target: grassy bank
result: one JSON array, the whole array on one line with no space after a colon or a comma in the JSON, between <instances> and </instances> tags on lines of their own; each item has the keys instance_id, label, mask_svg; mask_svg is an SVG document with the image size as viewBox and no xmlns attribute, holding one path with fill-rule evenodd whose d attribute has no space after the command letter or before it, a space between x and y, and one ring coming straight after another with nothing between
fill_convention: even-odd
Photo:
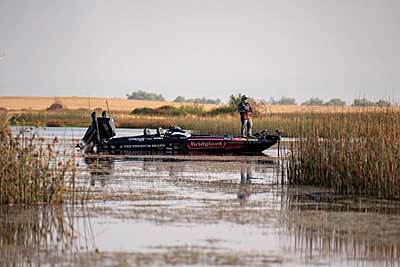
<instances>
[{"instance_id":1,"label":"grassy bank","mask_svg":"<svg viewBox=\"0 0 400 267\"><path fill-rule=\"evenodd\" d=\"M369 112L345 113L333 116L326 115L322 116L310 115L295 122L295 135L299 138L292 144L288 167L288 181L292 184L311 185L327 187L339 194L354 194L374 196L385 198L400 198L400 114L398 110L391 108L387 108L377 112Z\"/></svg>"},{"instance_id":2,"label":"grassy bank","mask_svg":"<svg viewBox=\"0 0 400 267\"><path fill-rule=\"evenodd\" d=\"M127 128L148 128L167 127L170 125L176 125L202 133L219 134L232 133L239 134L240 124L240 120L238 114L229 114L209 116L186 115L182 116L162 116L140 115L134 115L127 112L113 112L112 115L115 121L116 127ZM14 113L12 120L12 125L38 126L57 127L87 127L91 122L90 114L86 111L79 111L66 110L62 111L21 112ZM265 116L259 116L254 118L255 126L255 132L265 129L272 131L278 129L285 130L286 135L292 135L293 121L304 115L298 114L282 113L284 114L272 114Z\"/></svg>"},{"instance_id":3,"label":"grassy bank","mask_svg":"<svg viewBox=\"0 0 400 267\"><path fill-rule=\"evenodd\" d=\"M195 115L182 113L185 115L157 115L133 114L130 112L118 111L111 114L115 121L116 127L127 128L148 128L167 127L170 125L176 125L199 132L212 134L239 133L240 121L238 114L227 114L213 115L206 113L208 115ZM343 118L357 118L358 114L366 113L373 117L380 116L385 109L365 108L364 109L340 110L333 109L329 112L296 112L290 113L286 112L268 113L265 115L259 115L253 118L255 132L265 129L272 131L278 129L282 131L284 135L294 137L299 136L300 132L311 128L317 118L321 121L335 120L339 121ZM85 110L61 110L59 111L27 111L14 112L11 120L13 125L37 126L50 127L87 127L91 122L90 113ZM330 134L331 129L320 127L320 134ZM299 130L299 123L305 129Z\"/></svg>"},{"instance_id":4,"label":"grassy bank","mask_svg":"<svg viewBox=\"0 0 400 267\"><path fill-rule=\"evenodd\" d=\"M0 152L1 156L0 167L0 204L22 204L45 203L58 203L63 202L64 198L66 179L68 176L68 171L72 169L74 164L73 158L63 152L59 151L55 149L58 140L54 139L50 144L43 139L38 138L34 135L26 136L24 129L14 137L8 127L9 123L7 113L0 113Z\"/></svg>"}]
</instances>

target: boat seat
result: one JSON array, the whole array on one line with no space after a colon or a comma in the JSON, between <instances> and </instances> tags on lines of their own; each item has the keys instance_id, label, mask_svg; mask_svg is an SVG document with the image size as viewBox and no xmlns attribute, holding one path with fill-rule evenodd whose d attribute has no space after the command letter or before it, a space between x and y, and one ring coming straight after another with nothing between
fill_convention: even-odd
<instances>
[{"instance_id":1,"label":"boat seat","mask_svg":"<svg viewBox=\"0 0 400 267\"><path fill-rule=\"evenodd\" d=\"M144 136L148 136L151 135L150 129L146 128L144 128L143 133Z\"/></svg>"}]
</instances>

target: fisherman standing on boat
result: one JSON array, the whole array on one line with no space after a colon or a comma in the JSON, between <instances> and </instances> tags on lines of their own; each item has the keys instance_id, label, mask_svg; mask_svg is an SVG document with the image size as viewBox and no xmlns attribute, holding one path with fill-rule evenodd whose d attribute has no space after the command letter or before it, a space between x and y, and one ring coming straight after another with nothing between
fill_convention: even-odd
<instances>
[{"instance_id":1,"label":"fisherman standing on boat","mask_svg":"<svg viewBox=\"0 0 400 267\"><path fill-rule=\"evenodd\" d=\"M248 98L245 94L241 96L241 101L238 105L238 112L240 113L241 123L241 135L246 138L246 127L247 129L247 137L252 137L252 130L253 124L252 120L253 110L251 105L248 100Z\"/></svg>"}]
</instances>

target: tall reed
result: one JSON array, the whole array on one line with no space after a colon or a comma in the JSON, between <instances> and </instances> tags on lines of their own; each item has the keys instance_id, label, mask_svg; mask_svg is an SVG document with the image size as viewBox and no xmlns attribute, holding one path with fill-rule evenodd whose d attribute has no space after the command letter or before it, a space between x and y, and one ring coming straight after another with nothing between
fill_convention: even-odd
<instances>
[{"instance_id":1,"label":"tall reed","mask_svg":"<svg viewBox=\"0 0 400 267\"><path fill-rule=\"evenodd\" d=\"M355 194L368 195L386 198L400 198L400 111L393 108L386 108L381 110L334 114L322 114L306 116L297 121L295 134L298 138L291 144L291 154L288 160L288 182L292 184L313 185L327 187L340 194Z\"/></svg>"},{"instance_id":2,"label":"tall reed","mask_svg":"<svg viewBox=\"0 0 400 267\"><path fill-rule=\"evenodd\" d=\"M0 164L0 204L28 204L45 202L59 203L63 201L64 197L66 178L73 174L69 171L74 167L74 157L63 152L56 149L57 137L49 142L42 138L38 138L35 134L27 135L26 130L22 128L19 133L14 136L8 126L9 122L7 113L0 113L0 153L1 157Z\"/></svg>"}]
</instances>

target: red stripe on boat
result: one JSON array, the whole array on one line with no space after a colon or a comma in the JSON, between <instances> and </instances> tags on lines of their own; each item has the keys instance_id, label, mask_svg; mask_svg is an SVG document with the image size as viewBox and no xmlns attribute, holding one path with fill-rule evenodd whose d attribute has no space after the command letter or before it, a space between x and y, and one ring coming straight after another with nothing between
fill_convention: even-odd
<instances>
[{"instance_id":1,"label":"red stripe on boat","mask_svg":"<svg viewBox=\"0 0 400 267\"><path fill-rule=\"evenodd\" d=\"M198 137L200 138L193 137L191 138L189 138L188 141L224 141L224 139L222 138L204 138Z\"/></svg>"}]
</instances>

